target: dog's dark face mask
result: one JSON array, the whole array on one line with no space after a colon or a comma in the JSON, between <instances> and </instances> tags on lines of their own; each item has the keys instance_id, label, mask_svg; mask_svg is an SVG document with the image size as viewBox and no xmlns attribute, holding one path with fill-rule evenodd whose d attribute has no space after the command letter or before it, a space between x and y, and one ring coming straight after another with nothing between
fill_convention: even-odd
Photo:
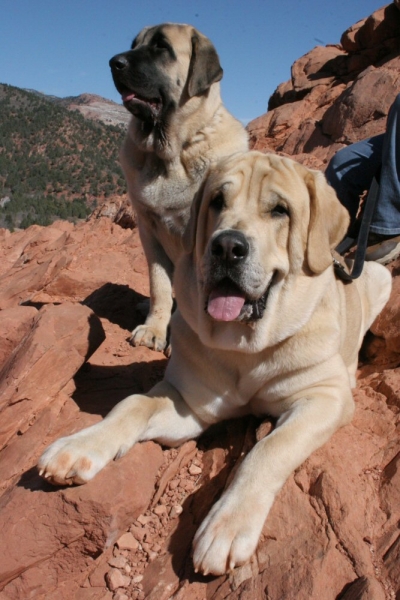
<instances>
[{"instance_id":1,"label":"dog's dark face mask","mask_svg":"<svg viewBox=\"0 0 400 600\"><path fill-rule=\"evenodd\" d=\"M124 105L132 114L143 122L147 131L154 127L166 128L172 114L193 97L206 94L211 85L221 79L223 74L215 48L209 40L194 29L187 26L176 24L167 24L144 29L135 39L130 50L115 56L109 61L115 86L121 95Z\"/></svg>"},{"instance_id":2,"label":"dog's dark face mask","mask_svg":"<svg viewBox=\"0 0 400 600\"><path fill-rule=\"evenodd\" d=\"M110 61L110 65L114 83L121 96L124 106L135 116L142 121L152 123L162 121L168 111L175 107L177 101L171 97L170 80L166 73L169 64L177 60L171 45L166 40L159 31L152 38L150 43L137 45L135 40L131 50L114 56Z\"/></svg>"}]
</instances>

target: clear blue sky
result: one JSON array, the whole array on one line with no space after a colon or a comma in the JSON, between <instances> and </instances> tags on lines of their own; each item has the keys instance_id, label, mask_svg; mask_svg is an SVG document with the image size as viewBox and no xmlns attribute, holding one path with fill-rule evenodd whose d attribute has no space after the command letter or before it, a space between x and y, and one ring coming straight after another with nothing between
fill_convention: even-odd
<instances>
[{"instance_id":1,"label":"clear blue sky","mask_svg":"<svg viewBox=\"0 0 400 600\"><path fill-rule=\"evenodd\" d=\"M222 96L229 110L239 119L247 121L264 113L267 108L268 99L278 84L289 79L292 62L316 46L339 43L342 32L357 21L366 17L385 3L376 0L97 0L0 0L0 82L64 97L89 92L119 102L119 97L114 88L108 65L109 58L119 52L129 49L132 40L142 27L168 21L192 24L211 39L217 48L224 71L222 83Z\"/></svg>"}]
</instances>

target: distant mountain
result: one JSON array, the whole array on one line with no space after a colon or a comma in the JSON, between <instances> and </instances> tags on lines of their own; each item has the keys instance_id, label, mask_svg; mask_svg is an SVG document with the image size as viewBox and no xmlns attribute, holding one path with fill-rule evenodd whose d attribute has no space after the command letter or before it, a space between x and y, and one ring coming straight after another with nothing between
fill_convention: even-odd
<instances>
[{"instance_id":1,"label":"distant mountain","mask_svg":"<svg viewBox=\"0 0 400 600\"><path fill-rule=\"evenodd\" d=\"M69 97L61 99L61 104L70 110L77 110L85 117L90 119L102 121L105 125L113 125L125 128L127 127L131 117L130 113L121 105L96 95L86 93L75 97Z\"/></svg>"},{"instance_id":2,"label":"distant mountain","mask_svg":"<svg viewBox=\"0 0 400 600\"><path fill-rule=\"evenodd\" d=\"M33 223L46 225L58 218L82 218L108 196L126 194L125 182L118 162L119 150L125 134L126 124L122 127L112 116L114 111L117 115L116 107L126 112L122 107L96 96L84 95L77 98L59 99L36 92L24 90L0 83L0 226L24 228Z\"/></svg>"},{"instance_id":3,"label":"distant mountain","mask_svg":"<svg viewBox=\"0 0 400 600\"><path fill-rule=\"evenodd\" d=\"M84 93L78 96L73 96L61 98L51 95L47 95L32 89L24 89L28 92L37 95L42 98L58 104L70 110L78 110L83 116L96 121L100 121L107 125L113 125L127 128L131 115L122 105L94 94Z\"/></svg>"}]
</instances>

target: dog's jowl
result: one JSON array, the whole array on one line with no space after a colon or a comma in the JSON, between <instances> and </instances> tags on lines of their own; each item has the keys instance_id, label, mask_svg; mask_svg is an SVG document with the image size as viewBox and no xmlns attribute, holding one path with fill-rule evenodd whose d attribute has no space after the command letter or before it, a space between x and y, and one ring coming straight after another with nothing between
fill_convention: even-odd
<instances>
[{"instance_id":1,"label":"dog's jowl","mask_svg":"<svg viewBox=\"0 0 400 600\"><path fill-rule=\"evenodd\" d=\"M331 251L346 233L349 217L322 174L279 156L248 152L222 160L210 170L194 203L184 241L185 250L176 267L175 287L178 307L172 318L172 355L163 380L146 394L130 396L117 405L101 423L53 443L42 456L38 465L43 476L56 484L82 483L92 478L107 462L127 452L137 441L153 439L172 446L199 435L213 423L250 414L274 416L278 421L273 432L257 443L238 468L230 484L198 529L194 541L194 566L203 573L221 574L251 559L274 498L293 470L352 418L354 404L351 389L355 382L358 351L364 334L387 301L391 287L391 275L385 267L369 261L359 279L347 285L335 278Z\"/></svg>"}]
</instances>

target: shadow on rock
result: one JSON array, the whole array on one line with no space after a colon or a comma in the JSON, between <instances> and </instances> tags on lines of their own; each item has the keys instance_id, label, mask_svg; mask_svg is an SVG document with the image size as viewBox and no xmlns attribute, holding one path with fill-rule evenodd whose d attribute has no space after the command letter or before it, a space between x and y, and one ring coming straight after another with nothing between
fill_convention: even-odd
<instances>
[{"instance_id":1,"label":"shadow on rock","mask_svg":"<svg viewBox=\"0 0 400 600\"><path fill-rule=\"evenodd\" d=\"M83 304L92 309L98 317L104 318L126 330L131 331L144 320L143 312L140 307L146 304L147 298L141 294L132 290L129 286L111 283L107 283L93 292L83 300Z\"/></svg>"},{"instance_id":2,"label":"shadow on rock","mask_svg":"<svg viewBox=\"0 0 400 600\"><path fill-rule=\"evenodd\" d=\"M36 491L40 490L47 493L56 493L60 490L60 486L55 486L49 483L40 476L36 467L32 467L24 473L21 476L17 484L17 486L25 489L31 491Z\"/></svg>"},{"instance_id":3,"label":"shadow on rock","mask_svg":"<svg viewBox=\"0 0 400 600\"><path fill-rule=\"evenodd\" d=\"M83 413L98 414L105 417L116 404L131 394L143 394L147 392L158 382L162 380L167 361L166 359L147 362L136 362L128 365L112 366L100 366L87 363L83 365L74 378L76 389L72 397Z\"/></svg>"}]
</instances>

